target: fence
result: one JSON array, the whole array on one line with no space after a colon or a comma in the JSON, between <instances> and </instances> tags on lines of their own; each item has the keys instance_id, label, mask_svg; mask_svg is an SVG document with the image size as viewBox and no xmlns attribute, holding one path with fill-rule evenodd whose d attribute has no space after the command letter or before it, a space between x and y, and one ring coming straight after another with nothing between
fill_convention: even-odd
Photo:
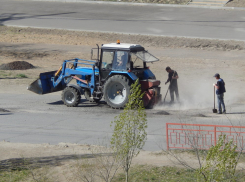
<instances>
[{"instance_id":1,"label":"fence","mask_svg":"<svg viewBox=\"0 0 245 182\"><path fill-rule=\"evenodd\" d=\"M237 146L237 150L240 151L244 149L245 143L245 127L241 126L237 126L215 125L193 124L168 123L166 123L166 130L167 150L168 150L172 148L179 149L192 149L197 148L206 150L210 148L211 146L216 145L217 141L218 140L220 135L226 135L226 140L228 141L233 140L234 144L238 145Z\"/></svg>"}]
</instances>

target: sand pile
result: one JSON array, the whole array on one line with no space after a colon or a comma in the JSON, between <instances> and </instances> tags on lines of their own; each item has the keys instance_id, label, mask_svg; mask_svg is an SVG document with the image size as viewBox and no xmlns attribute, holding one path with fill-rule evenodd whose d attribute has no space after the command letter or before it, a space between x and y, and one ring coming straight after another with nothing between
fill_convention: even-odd
<instances>
[{"instance_id":1,"label":"sand pile","mask_svg":"<svg viewBox=\"0 0 245 182\"><path fill-rule=\"evenodd\" d=\"M0 70L23 70L35 68L33 65L25 61L15 61L13 62L12 62L5 64L0 65Z\"/></svg>"}]
</instances>

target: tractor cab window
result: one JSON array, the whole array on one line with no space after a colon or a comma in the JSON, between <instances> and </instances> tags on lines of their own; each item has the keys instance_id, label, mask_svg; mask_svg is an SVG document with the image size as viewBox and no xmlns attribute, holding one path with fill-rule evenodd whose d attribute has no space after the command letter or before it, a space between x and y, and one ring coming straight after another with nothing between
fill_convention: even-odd
<instances>
[{"instance_id":1,"label":"tractor cab window","mask_svg":"<svg viewBox=\"0 0 245 182\"><path fill-rule=\"evenodd\" d=\"M148 52L146 51L140 51L138 52L131 52L131 57L130 61L133 68L144 68L144 63L155 62L160 60Z\"/></svg>"},{"instance_id":2,"label":"tractor cab window","mask_svg":"<svg viewBox=\"0 0 245 182\"><path fill-rule=\"evenodd\" d=\"M118 71L125 70L127 69L128 57L128 52L126 51L116 51L114 57L114 59L112 69Z\"/></svg>"},{"instance_id":3,"label":"tractor cab window","mask_svg":"<svg viewBox=\"0 0 245 182\"><path fill-rule=\"evenodd\" d=\"M112 63L114 58L115 52L113 51L103 51L102 58L102 62L101 67L102 69L111 70L112 68Z\"/></svg>"},{"instance_id":4,"label":"tractor cab window","mask_svg":"<svg viewBox=\"0 0 245 182\"><path fill-rule=\"evenodd\" d=\"M144 62L134 54L131 54L131 58L130 61L133 68L144 68Z\"/></svg>"}]
</instances>

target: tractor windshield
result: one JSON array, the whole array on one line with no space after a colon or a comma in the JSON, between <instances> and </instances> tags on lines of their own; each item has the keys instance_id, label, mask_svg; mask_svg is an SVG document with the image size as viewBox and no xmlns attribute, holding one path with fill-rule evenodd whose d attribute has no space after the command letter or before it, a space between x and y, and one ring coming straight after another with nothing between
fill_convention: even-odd
<instances>
[{"instance_id":1,"label":"tractor windshield","mask_svg":"<svg viewBox=\"0 0 245 182\"><path fill-rule=\"evenodd\" d=\"M132 56L133 55L145 62L155 62L160 60L148 52L146 51L140 51L138 52L132 52Z\"/></svg>"}]
</instances>

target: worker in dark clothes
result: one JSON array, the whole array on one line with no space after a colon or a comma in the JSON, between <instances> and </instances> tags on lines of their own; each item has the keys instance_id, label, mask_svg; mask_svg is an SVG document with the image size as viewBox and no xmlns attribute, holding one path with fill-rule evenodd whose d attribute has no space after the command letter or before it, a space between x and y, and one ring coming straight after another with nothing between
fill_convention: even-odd
<instances>
[{"instance_id":1,"label":"worker in dark clothes","mask_svg":"<svg viewBox=\"0 0 245 182\"><path fill-rule=\"evenodd\" d=\"M213 76L216 78L217 82L218 83L212 85L216 88L216 93L218 102L218 106L219 110L218 114L222 114L222 106L223 108L223 112L225 115L226 111L224 101L224 94L226 91L225 87L225 83L223 79L221 79L219 74L217 73Z\"/></svg>"},{"instance_id":2,"label":"worker in dark clothes","mask_svg":"<svg viewBox=\"0 0 245 182\"><path fill-rule=\"evenodd\" d=\"M169 81L170 83L169 88L171 100L170 104L171 103L175 102L174 101L174 92L175 92L177 100L178 102L179 100L179 95L178 88L177 79L179 78L177 72L173 70L169 67L166 67L166 71L170 74L168 74L168 79L165 83L165 86Z\"/></svg>"}]
</instances>

